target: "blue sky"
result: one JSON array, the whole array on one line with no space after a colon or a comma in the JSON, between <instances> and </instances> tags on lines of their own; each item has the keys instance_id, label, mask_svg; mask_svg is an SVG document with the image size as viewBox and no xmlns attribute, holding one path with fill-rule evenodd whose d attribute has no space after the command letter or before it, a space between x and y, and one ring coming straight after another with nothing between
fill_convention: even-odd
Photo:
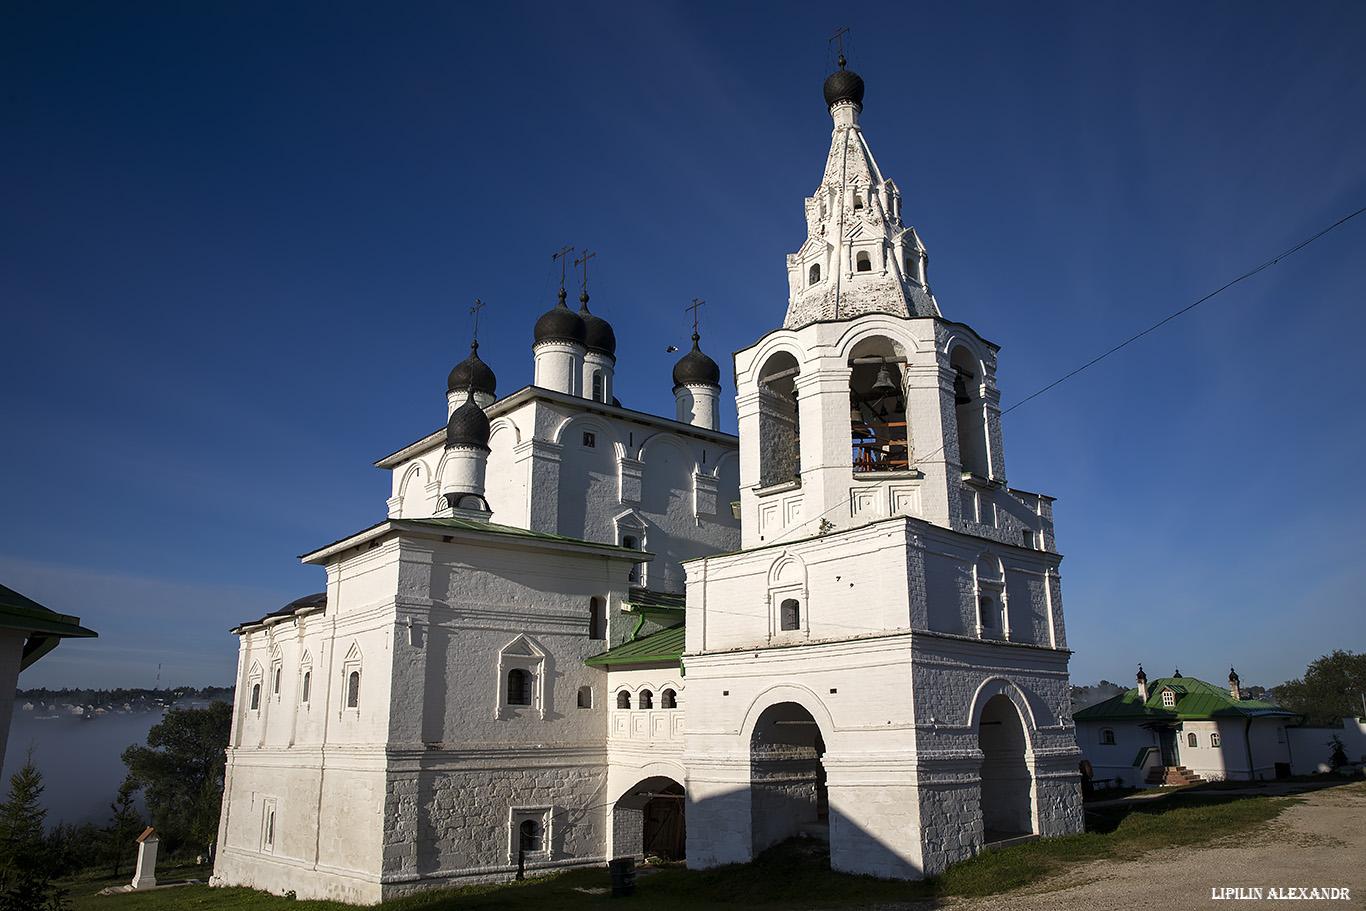
<instances>
[{"instance_id":1,"label":"blue sky","mask_svg":"<svg viewBox=\"0 0 1366 911\"><path fill-rule=\"evenodd\" d=\"M485 299L480 348L505 394L531 382L530 326L554 301L561 245L592 249L590 305L617 329L619 398L630 408L672 414L669 345L687 345L690 300L702 297L703 347L720 361L781 322L787 302L784 257L804 240L803 200L819 183L831 127L819 92L835 56L825 40L840 26L852 26L851 66L867 80L863 131L930 252L930 278L943 312L998 343L1004 407L1366 204L1366 5L1351 3L866 4L836 17L828 4L12 3L0 7L0 298L3 313L0 581L100 631L98 641L67 643L21 676L20 685L152 686L232 682L236 644L228 628L324 587L322 571L294 557L383 518L389 479L370 463L442 425L446 371L467 354L472 300ZM1054 496L1074 680L1130 680L1137 664L1221 681L1233 663L1246 682L1274 686L1333 648L1366 651L1359 581L1366 496L1355 475L1366 433L1359 397L1366 214L1005 417L1006 473L1012 485Z\"/></svg>"}]
</instances>

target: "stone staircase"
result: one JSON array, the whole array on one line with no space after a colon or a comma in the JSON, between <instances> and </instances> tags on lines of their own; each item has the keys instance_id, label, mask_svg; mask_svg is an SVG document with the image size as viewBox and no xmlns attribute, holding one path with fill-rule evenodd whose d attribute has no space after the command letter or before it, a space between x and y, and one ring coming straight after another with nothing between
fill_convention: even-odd
<instances>
[{"instance_id":1,"label":"stone staircase","mask_svg":"<svg viewBox=\"0 0 1366 911\"><path fill-rule=\"evenodd\" d=\"M1203 779L1191 772L1184 766L1160 766L1150 769L1145 783L1151 786L1182 786L1202 783Z\"/></svg>"}]
</instances>

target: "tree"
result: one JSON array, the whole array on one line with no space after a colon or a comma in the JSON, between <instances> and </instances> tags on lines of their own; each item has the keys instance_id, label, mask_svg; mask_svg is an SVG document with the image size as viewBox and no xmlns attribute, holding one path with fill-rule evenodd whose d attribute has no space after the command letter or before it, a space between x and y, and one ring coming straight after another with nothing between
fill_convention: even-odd
<instances>
[{"instance_id":1,"label":"tree","mask_svg":"<svg viewBox=\"0 0 1366 911\"><path fill-rule=\"evenodd\" d=\"M209 846L215 841L222 798L225 757L231 726L232 706L217 700L204 709L170 709L160 723L149 729L146 746L132 745L124 751L122 758L135 782L144 789L147 810L160 837L170 850L187 841Z\"/></svg>"},{"instance_id":2,"label":"tree","mask_svg":"<svg viewBox=\"0 0 1366 911\"><path fill-rule=\"evenodd\" d=\"M1363 713L1362 699L1366 691L1366 654L1357 655L1349 651L1336 650L1329 655L1322 656L1309 665L1304 676L1284 683L1274 689L1279 706L1304 716L1307 725L1338 725L1344 717L1356 716Z\"/></svg>"},{"instance_id":3,"label":"tree","mask_svg":"<svg viewBox=\"0 0 1366 911\"><path fill-rule=\"evenodd\" d=\"M46 811L39 802L43 789L42 775L33 762L33 747L29 748L25 764L12 775L7 799L0 806L0 911L39 911L64 907L64 892L53 887L44 826Z\"/></svg>"},{"instance_id":4,"label":"tree","mask_svg":"<svg viewBox=\"0 0 1366 911\"><path fill-rule=\"evenodd\" d=\"M120 786L115 799L110 806L112 814L109 826L105 830L107 848L112 865L112 875L118 876L125 847L130 845L135 837L140 834L144 827L143 821L135 806L134 794L140 788L137 782L130 773Z\"/></svg>"}]
</instances>

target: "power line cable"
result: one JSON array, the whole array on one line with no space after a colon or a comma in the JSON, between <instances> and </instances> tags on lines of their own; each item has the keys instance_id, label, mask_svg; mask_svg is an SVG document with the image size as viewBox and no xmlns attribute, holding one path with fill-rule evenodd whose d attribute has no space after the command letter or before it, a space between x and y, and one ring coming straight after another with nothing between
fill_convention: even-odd
<instances>
[{"instance_id":1,"label":"power line cable","mask_svg":"<svg viewBox=\"0 0 1366 911\"><path fill-rule=\"evenodd\" d=\"M1001 412L1003 416L1031 400L1041 395L1167 323L1186 313L1236 284L1277 263L1282 259L1294 253L1323 236L1352 218L1366 211L1366 206L1348 215L1278 255L1232 280L1211 293L1165 318L1110 349L1083 365L1018 402Z\"/></svg>"},{"instance_id":2,"label":"power line cable","mask_svg":"<svg viewBox=\"0 0 1366 911\"><path fill-rule=\"evenodd\" d=\"M1227 283L1209 294L1163 319L1023 399L1001 412L1002 416L1049 391L1074 376L1219 294L1236 284L1260 272L1309 245L1343 224L1366 211L1366 207L1362 207ZM776 544L786 539L787 535L810 525L810 521L820 520L847 505L851 498L845 499L800 525L777 537L771 544ZM942 447L916 460L932 459L944 451ZM808 537L816 536L815 532L808 532Z\"/></svg>"}]
</instances>

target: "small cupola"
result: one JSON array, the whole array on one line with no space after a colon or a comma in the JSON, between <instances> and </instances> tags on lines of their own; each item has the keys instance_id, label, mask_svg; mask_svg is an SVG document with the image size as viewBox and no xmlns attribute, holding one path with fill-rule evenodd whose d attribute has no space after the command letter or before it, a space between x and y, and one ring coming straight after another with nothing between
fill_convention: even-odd
<instances>
[{"instance_id":1,"label":"small cupola","mask_svg":"<svg viewBox=\"0 0 1366 911\"><path fill-rule=\"evenodd\" d=\"M616 339L612 326L605 320L588 311L589 294L584 289L579 298L581 304L578 314L585 326L585 351L583 358L582 395L597 402L614 403L613 386L615 362Z\"/></svg>"},{"instance_id":2,"label":"small cupola","mask_svg":"<svg viewBox=\"0 0 1366 911\"><path fill-rule=\"evenodd\" d=\"M583 318L569 309L566 303L566 292L562 285L558 293L558 302L555 307L543 314L535 323L533 349L535 365L534 374L534 385L560 393L577 396L582 394L585 364L587 327Z\"/></svg>"},{"instance_id":3,"label":"small cupola","mask_svg":"<svg viewBox=\"0 0 1366 911\"><path fill-rule=\"evenodd\" d=\"M435 516L477 518L486 520L491 511L484 497L489 452L490 424L482 408L475 402L473 389L467 389L465 402L450 415L446 431L446 455L442 469L440 498Z\"/></svg>"},{"instance_id":4,"label":"small cupola","mask_svg":"<svg viewBox=\"0 0 1366 911\"><path fill-rule=\"evenodd\" d=\"M1230 692L1231 698L1235 700L1241 700L1240 678L1236 673L1235 669L1231 667L1229 676Z\"/></svg>"},{"instance_id":5,"label":"small cupola","mask_svg":"<svg viewBox=\"0 0 1366 911\"><path fill-rule=\"evenodd\" d=\"M1139 697L1142 702L1146 703L1149 697L1147 684L1148 678L1140 662L1136 676L1137 688L1139 693Z\"/></svg>"},{"instance_id":6,"label":"small cupola","mask_svg":"<svg viewBox=\"0 0 1366 911\"><path fill-rule=\"evenodd\" d=\"M557 305L539 317L534 326L534 344L557 341L570 343L581 346L585 344L587 330L583 319L568 308L566 301L567 293L562 287L559 292Z\"/></svg>"},{"instance_id":7,"label":"small cupola","mask_svg":"<svg viewBox=\"0 0 1366 911\"><path fill-rule=\"evenodd\" d=\"M824 98L828 108L832 108L840 102L851 102L861 111L865 90L864 82L858 74L846 69L847 62L842 52L838 59L839 70L827 78L823 88Z\"/></svg>"},{"instance_id":8,"label":"small cupola","mask_svg":"<svg viewBox=\"0 0 1366 911\"><path fill-rule=\"evenodd\" d=\"M487 452L490 433L490 424L482 408L475 402L473 388L467 390L465 402L451 413L446 430L446 447L478 448Z\"/></svg>"},{"instance_id":9,"label":"small cupola","mask_svg":"<svg viewBox=\"0 0 1366 911\"><path fill-rule=\"evenodd\" d=\"M496 376L489 366L482 361L477 354L478 346L477 341L472 341L470 355L454 367L448 375L448 414L453 414L463 401L465 392L472 392L475 402L481 407L486 407L496 399Z\"/></svg>"},{"instance_id":10,"label":"small cupola","mask_svg":"<svg viewBox=\"0 0 1366 911\"><path fill-rule=\"evenodd\" d=\"M610 324L604 319L589 312L587 305L589 296L585 290L580 296L581 306L577 314L585 325L585 332L584 343L588 351L600 353L615 359L616 341L614 331Z\"/></svg>"},{"instance_id":11,"label":"small cupola","mask_svg":"<svg viewBox=\"0 0 1366 911\"><path fill-rule=\"evenodd\" d=\"M674 391L676 403L676 419L680 422L713 430L719 430L720 368L715 362L701 351L699 346L700 336L694 327L692 348L676 364L673 370Z\"/></svg>"},{"instance_id":12,"label":"small cupola","mask_svg":"<svg viewBox=\"0 0 1366 911\"><path fill-rule=\"evenodd\" d=\"M480 359L477 353L479 345L475 340L471 345L471 352L469 356L454 367L448 375L448 391L462 391L469 388L477 393L482 392L493 396L496 391L496 376L489 366Z\"/></svg>"},{"instance_id":13,"label":"small cupola","mask_svg":"<svg viewBox=\"0 0 1366 911\"><path fill-rule=\"evenodd\" d=\"M720 386L720 368L710 357L701 352L699 345L700 336L695 330L692 336L693 346L676 364L673 370L673 378L675 390L680 386L693 385L705 385Z\"/></svg>"}]
</instances>

